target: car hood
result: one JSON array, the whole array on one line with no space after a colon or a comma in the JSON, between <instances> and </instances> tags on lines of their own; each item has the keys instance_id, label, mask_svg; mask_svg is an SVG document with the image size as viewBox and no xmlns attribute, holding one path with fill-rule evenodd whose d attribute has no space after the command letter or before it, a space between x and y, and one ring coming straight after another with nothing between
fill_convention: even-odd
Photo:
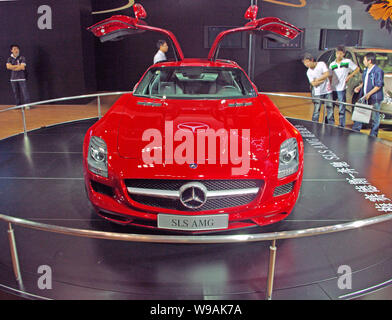
<instances>
[{"instance_id":1,"label":"car hood","mask_svg":"<svg viewBox=\"0 0 392 320\"><path fill-rule=\"evenodd\" d=\"M118 131L118 139L117 148L120 156L124 158L141 159L145 151L155 156L151 149L162 150L163 164L165 160L165 155L176 152L185 146L184 141L191 142L189 137L173 142L173 137L192 131L195 163L198 153L202 149L197 141L201 129L213 129L215 133L227 134L229 142L238 135L239 156L241 156L241 150L245 150L249 147L251 159L258 160L266 159L269 154L269 133L268 118L263 104L258 98L219 100L186 100L164 99L149 99L131 96L129 101L124 109ZM219 160L219 139L215 139L217 147L216 156ZM206 160L211 158L212 153L205 149ZM210 144L206 138L206 147ZM230 160L231 154L226 150ZM241 142L245 142L244 148Z\"/></svg>"}]
</instances>

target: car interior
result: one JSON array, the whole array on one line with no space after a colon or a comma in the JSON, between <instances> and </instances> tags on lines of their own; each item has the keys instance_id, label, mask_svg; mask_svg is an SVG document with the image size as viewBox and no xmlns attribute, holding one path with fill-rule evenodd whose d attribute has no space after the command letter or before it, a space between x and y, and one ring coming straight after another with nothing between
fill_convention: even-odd
<instances>
[{"instance_id":1,"label":"car interior","mask_svg":"<svg viewBox=\"0 0 392 320\"><path fill-rule=\"evenodd\" d=\"M206 68L189 68L185 69L177 68L162 68L151 72L152 74L146 76L146 81L142 81L138 88L135 90L135 94L158 96L176 97L187 96L204 96L209 98L218 97L235 97L247 95L249 98L249 92L253 92L249 83L247 91L241 80L240 76L232 70L214 69L209 70Z\"/></svg>"}]
</instances>

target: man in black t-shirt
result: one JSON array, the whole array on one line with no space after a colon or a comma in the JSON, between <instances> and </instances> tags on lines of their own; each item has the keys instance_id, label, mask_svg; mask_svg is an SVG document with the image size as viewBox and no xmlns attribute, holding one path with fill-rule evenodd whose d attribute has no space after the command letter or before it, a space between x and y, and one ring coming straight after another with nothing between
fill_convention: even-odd
<instances>
[{"instance_id":1,"label":"man in black t-shirt","mask_svg":"<svg viewBox=\"0 0 392 320\"><path fill-rule=\"evenodd\" d=\"M8 59L6 64L6 68L11 71L11 78L10 80L15 99L16 105L19 105L29 103L29 94L27 89L26 78L26 60L24 56L20 56L20 49L18 45L11 45L10 47L11 51L11 55Z\"/></svg>"}]
</instances>

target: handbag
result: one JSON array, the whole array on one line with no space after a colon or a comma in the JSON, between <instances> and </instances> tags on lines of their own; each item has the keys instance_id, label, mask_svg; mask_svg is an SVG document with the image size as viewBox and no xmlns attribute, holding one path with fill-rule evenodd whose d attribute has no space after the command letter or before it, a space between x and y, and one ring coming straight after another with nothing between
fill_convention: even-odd
<instances>
[{"instance_id":1,"label":"handbag","mask_svg":"<svg viewBox=\"0 0 392 320\"><path fill-rule=\"evenodd\" d=\"M364 123L369 123L371 118L373 105L368 105L363 97L359 99L357 103L355 103L354 109L352 115L352 121L354 121ZM364 107L368 109L360 108Z\"/></svg>"}]
</instances>

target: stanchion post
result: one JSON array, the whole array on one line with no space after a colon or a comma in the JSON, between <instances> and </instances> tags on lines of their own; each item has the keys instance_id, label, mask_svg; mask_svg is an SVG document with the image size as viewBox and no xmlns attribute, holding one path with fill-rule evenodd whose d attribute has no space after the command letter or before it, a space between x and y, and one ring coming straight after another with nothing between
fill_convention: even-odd
<instances>
[{"instance_id":1,"label":"stanchion post","mask_svg":"<svg viewBox=\"0 0 392 320\"><path fill-rule=\"evenodd\" d=\"M272 296L274 277L275 270L276 252L277 248L276 247L276 242L275 238L272 242L272 244L270 247L270 251L269 268L268 272L267 289L266 299L268 300L272 300Z\"/></svg>"},{"instance_id":2,"label":"stanchion post","mask_svg":"<svg viewBox=\"0 0 392 320\"><path fill-rule=\"evenodd\" d=\"M319 101L322 106L322 111L323 115L322 119L322 123L325 123L326 122L325 118L327 113L326 107L326 103L325 100L323 103L321 100Z\"/></svg>"},{"instance_id":3,"label":"stanchion post","mask_svg":"<svg viewBox=\"0 0 392 320\"><path fill-rule=\"evenodd\" d=\"M19 263L16 245L15 239L14 232L12 228L12 224L10 222L8 225L8 235L10 247L13 269L15 277L18 282L22 282L21 276Z\"/></svg>"},{"instance_id":4,"label":"stanchion post","mask_svg":"<svg viewBox=\"0 0 392 320\"><path fill-rule=\"evenodd\" d=\"M26 123L25 111L25 107L22 107L21 109L22 113L23 125L23 129L24 127L23 131L26 136L27 132Z\"/></svg>"},{"instance_id":5,"label":"stanchion post","mask_svg":"<svg viewBox=\"0 0 392 320\"><path fill-rule=\"evenodd\" d=\"M98 112L98 116L100 120L102 118L101 109L101 105L100 96L97 96Z\"/></svg>"}]
</instances>

